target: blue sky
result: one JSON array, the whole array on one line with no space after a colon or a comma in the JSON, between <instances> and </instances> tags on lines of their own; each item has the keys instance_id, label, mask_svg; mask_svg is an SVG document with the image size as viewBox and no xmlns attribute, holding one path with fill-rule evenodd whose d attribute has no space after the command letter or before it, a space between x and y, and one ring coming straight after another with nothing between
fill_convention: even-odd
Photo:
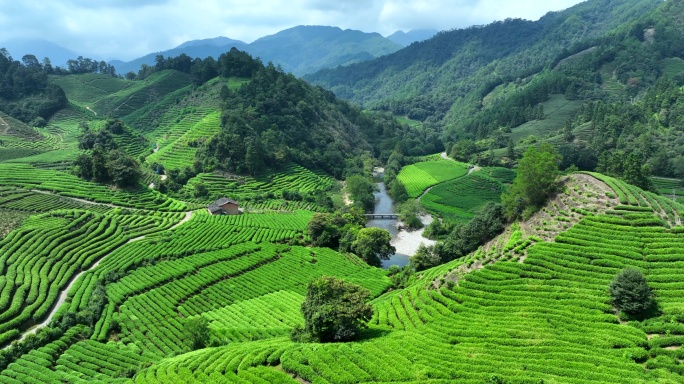
<instances>
[{"instance_id":1,"label":"blue sky","mask_svg":"<svg viewBox=\"0 0 684 384\"><path fill-rule=\"evenodd\" d=\"M37 38L49 40L79 53L105 59L117 58L128 60L153 52L169 49L189 40L223 36L248 42L297 25L328 25L371 32L378 32L386 36L398 30L433 28L440 30L458 28L500 20L510 17L535 20L550 11L563 10L581 1L575 0L529 0L525 1L485 0L243 0L1 0L0 5L0 42L18 38Z\"/></svg>"}]
</instances>

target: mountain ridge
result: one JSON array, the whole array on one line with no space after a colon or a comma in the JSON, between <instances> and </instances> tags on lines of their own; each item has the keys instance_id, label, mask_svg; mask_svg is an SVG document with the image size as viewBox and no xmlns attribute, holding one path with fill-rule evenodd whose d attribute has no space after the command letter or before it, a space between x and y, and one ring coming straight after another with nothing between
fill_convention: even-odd
<instances>
[{"instance_id":1,"label":"mountain ridge","mask_svg":"<svg viewBox=\"0 0 684 384\"><path fill-rule=\"evenodd\" d=\"M247 52L265 62L271 61L282 66L285 71L300 75L312 72L321 68L334 67L366 60L396 51L402 47L377 33L367 33L362 31L326 26L304 26L300 25L280 31L272 35L264 36L251 43L220 37L211 39L195 40L184 43L173 49L149 54L129 62L117 60L109 62L116 67L118 73L137 72L142 64L153 65L157 55L174 57L184 53L191 57L205 58L211 56L215 58L234 47Z\"/></svg>"}]
</instances>

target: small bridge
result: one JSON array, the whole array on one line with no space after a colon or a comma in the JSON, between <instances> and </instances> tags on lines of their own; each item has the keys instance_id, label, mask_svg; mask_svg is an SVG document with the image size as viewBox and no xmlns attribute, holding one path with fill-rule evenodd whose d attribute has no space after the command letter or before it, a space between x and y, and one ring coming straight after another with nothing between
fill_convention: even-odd
<instances>
[{"instance_id":1,"label":"small bridge","mask_svg":"<svg viewBox=\"0 0 684 384\"><path fill-rule=\"evenodd\" d=\"M365 214L366 218L370 220L386 219L387 220L397 220L399 215L395 214Z\"/></svg>"}]
</instances>

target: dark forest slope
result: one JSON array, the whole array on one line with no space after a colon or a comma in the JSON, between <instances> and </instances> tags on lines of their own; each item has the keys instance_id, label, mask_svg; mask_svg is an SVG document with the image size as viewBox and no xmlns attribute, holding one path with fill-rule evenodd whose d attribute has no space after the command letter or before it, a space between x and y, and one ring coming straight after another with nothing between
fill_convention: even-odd
<instances>
[{"instance_id":1,"label":"dark forest slope","mask_svg":"<svg viewBox=\"0 0 684 384\"><path fill-rule=\"evenodd\" d=\"M528 76L539 71L576 44L601 36L628 21L647 13L662 2L654 0L624 0L618 1L596 0L582 3L564 11L550 13L535 22L516 19L493 23L486 26L441 32L430 40L412 45L393 54L370 61L332 70L324 70L306 77L310 82L330 88L339 96L377 108L388 109L397 114L405 114L413 118L423 120L429 117L436 121L442 120L455 102L462 103L462 99L475 94L487 93L487 89L505 81Z\"/></svg>"}]
</instances>

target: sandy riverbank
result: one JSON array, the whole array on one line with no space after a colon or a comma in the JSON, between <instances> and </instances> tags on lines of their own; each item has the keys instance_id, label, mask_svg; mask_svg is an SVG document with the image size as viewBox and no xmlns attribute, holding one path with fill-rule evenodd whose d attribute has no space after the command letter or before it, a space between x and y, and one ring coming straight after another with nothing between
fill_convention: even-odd
<instances>
[{"instance_id":1,"label":"sandy riverbank","mask_svg":"<svg viewBox=\"0 0 684 384\"><path fill-rule=\"evenodd\" d=\"M435 244L437 242L423 237L424 228L412 231L407 231L403 229L398 232L396 236L392 239L391 243L396 249L396 253L411 256L415 254L421 244L425 244L427 246ZM433 221L433 216L428 214L421 216L421 220L425 227ZM403 226L402 222L398 222L396 226Z\"/></svg>"}]
</instances>

